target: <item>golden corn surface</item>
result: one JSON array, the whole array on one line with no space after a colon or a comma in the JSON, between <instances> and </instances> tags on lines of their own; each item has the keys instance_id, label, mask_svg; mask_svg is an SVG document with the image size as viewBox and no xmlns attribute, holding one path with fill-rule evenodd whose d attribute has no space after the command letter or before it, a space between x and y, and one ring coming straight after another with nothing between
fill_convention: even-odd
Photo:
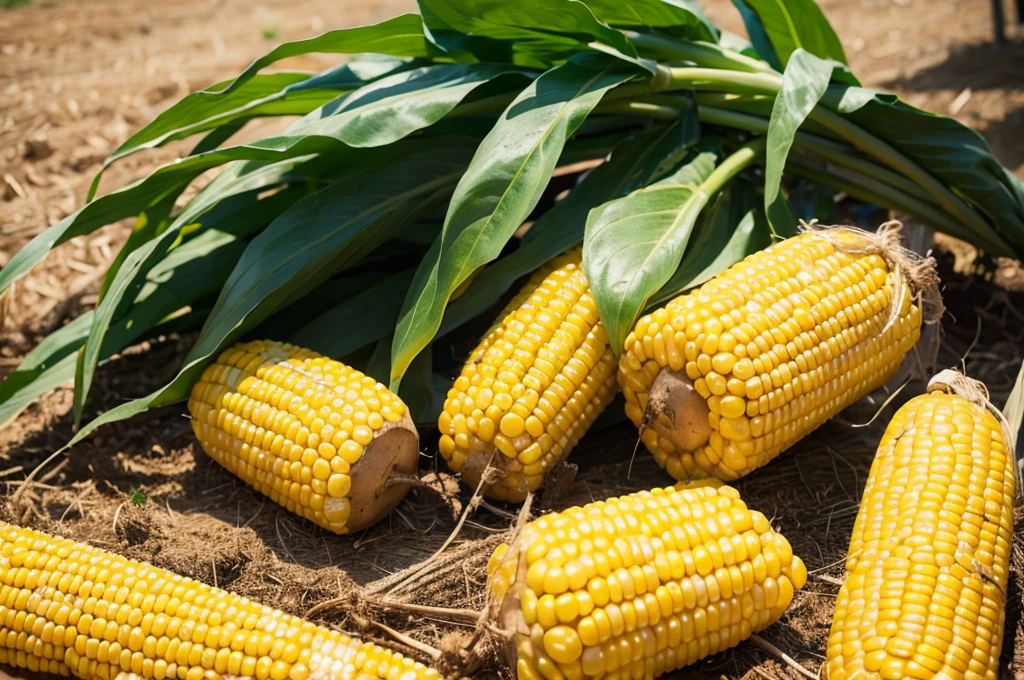
<instances>
[{"instance_id":1,"label":"golden corn surface","mask_svg":"<svg viewBox=\"0 0 1024 680\"><path fill-rule=\"evenodd\" d=\"M839 593L827 651L827 676L830 680L887 679L997 680L1008 578L1014 502L1014 457L1007 447L997 418L962 397L938 390L912 399L898 411L887 428L870 471L850 545L846 580Z\"/></svg>"},{"instance_id":2,"label":"golden corn surface","mask_svg":"<svg viewBox=\"0 0 1024 680\"><path fill-rule=\"evenodd\" d=\"M681 450L657 430L672 425L663 413L644 430L642 440L658 461L676 480L713 476L730 481L759 468L853 402L884 384L897 370L905 354L919 338L922 314L909 285L896 287L897 277L880 254L856 255L838 251L831 240L811 231L783 241L741 261L698 289L672 300L664 307L640 319L626 341L617 377L626 399L626 414L638 427L643 422L652 385L662 369L684 373L708 406L709 439L692 450ZM896 321L884 332L895 292L901 292Z\"/></svg>"},{"instance_id":3,"label":"golden corn surface","mask_svg":"<svg viewBox=\"0 0 1024 680\"><path fill-rule=\"evenodd\" d=\"M765 515L747 508L736 491L714 479L638 493L546 515L525 525L513 555L503 543L491 557L489 586L499 605L502 626L516 632L513 639L519 680L550 678L597 679L653 678L733 646L779 619L807 578L805 566L782 535L773 531Z\"/></svg>"},{"instance_id":4,"label":"golden corn surface","mask_svg":"<svg viewBox=\"0 0 1024 680\"><path fill-rule=\"evenodd\" d=\"M575 248L537 271L501 314L500 320L471 355L448 394L438 424L441 435L439 449L451 468L475 488L488 462L499 472L494 482L484 486L483 494L496 499L518 502L540 487L548 471L562 461L614 396L616 362L582 268L580 248Z\"/></svg>"},{"instance_id":5,"label":"golden corn surface","mask_svg":"<svg viewBox=\"0 0 1024 680\"><path fill-rule=\"evenodd\" d=\"M270 341L256 341L235 346L221 354L194 386L189 401L193 429L204 450L220 464L283 507L339 534L350 531L352 468L362 460L366 449L385 425L400 422L408 411L401 400L374 379L339 362L289 344Z\"/></svg>"},{"instance_id":6,"label":"golden corn surface","mask_svg":"<svg viewBox=\"0 0 1024 680\"><path fill-rule=\"evenodd\" d=\"M0 663L41 672L91 679L116 677L125 672L149 679L212 680L230 676L277 680L329 680L345 678L401 680L439 679L437 672L392 651L348 636L185 577L73 541L0 522Z\"/></svg>"}]
</instances>

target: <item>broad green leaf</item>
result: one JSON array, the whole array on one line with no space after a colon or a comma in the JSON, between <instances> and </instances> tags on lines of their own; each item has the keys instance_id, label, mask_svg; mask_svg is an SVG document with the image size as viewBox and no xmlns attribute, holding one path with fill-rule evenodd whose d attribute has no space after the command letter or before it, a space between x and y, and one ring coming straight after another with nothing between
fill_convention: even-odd
<instances>
[{"instance_id":1,"label":"broad green leaf","mask_svg":"<svg viewBox=\"0 0 1024 680\"><path fill-rule=\"evenodd\" d=\"M656 65L649 60L639 58L635 49L623 33L599 21L585 3L574 0L546 0L542 2L508 2L504 0L419 0L425 23L435 42L445 49L451 48L458 52L472 52L478 58L490 61L505 61L535 68L546 68L571 58L578 53L594 50L608 53L653 73Z\"/></svg>"},{"instance_id":2,"label":"broad green leaf","mask_svg":"<svg viewBox=\"0 0 1024 680\"><path fill-rule=\"evenodd\" d=\"M401 230L428 206L446 197L469 161L473 144L456 138L439 147L434 138L366 152L365 163L352 170L350 176L300 201L279 216L249 244L224 287L197 340L174 379L148 395L117 406L83 426L65 448L72 446L103 425L132 417L151 408L168 405L186 398L193 382L218 351L268 317L289 296L310 291L336 271L340 271Z\"/></svg>"},{"instance_id":3,"label":"broad green leaf","mask_svg":"<svg viewBox=\"0 0 1024 680\"><path fill-rule=\"evenodd\" d=\"M4 425L40 397L73 380L76 366L75 354L71 353L43 366L33 377L32 381L12 390L5 400L0 403L0 425Z\"/></svg>"},{"instance_id":4,"label":"broad green leaf","mask_svg":"<svg viewBox=\"0 0 1024 680\"><path fill-rule=\"evenodd\" d=\"M126 242L118 252L104 276L99 295L100 301L105 296L110 285L126 258L141 245L162 233L170 223L170 214L180 194L176 192L165 197L139 215L133 228Z\"/></svg>"},{"instance_id":5,"label":"broad green leaf","mask_svg":"<svg viewBox=\"0 0 1024 680\"><path fill-rule=\"evenodd\" d=\"M233 81L227 81L190 94L165 111L126 141L104 161L104 169L120 158L143 149L152 148L202 132L215 129L236 130L246 121L259 116L304 115L335 98L342 92L354 90L383 77L414 67L417 63L407 59L384 58L375 60L356 61L315 75L288 72L257 75L229 92L223 92ZM207 143L207 150L220 145Z\"/></svg>"},{"instance_id":6,"label":"broad green leaf","mask_svg":"<svg viewBox=\"0 0 1024 680\"><path fill-rule=\"evenodd\" d=\"M583 240L587 216L589 211L610 197L621 196L649 182L659 167L659 159L674 157L679 148L688 148L697 138L698 130L678 122L667 126L651 129L623 141L613 152L609 160L589 172L569 194L541 216L524 236L516 250L487 266L473 281L463 295L447 305L438 335L443 335L460 326L492 305L520 278Z\"/></svg>"},{"instance_id":7,"label":"broad green leaf","mask_svg":"<svg viewBox=\"0 0 1024 680\"><path fill-rule=\"evenodd\" d=\"M204 361L246 329L263 320L288 298L304 295L335 273L356 262L398 232L434 203L448 196L468 162L473 149L470 142L453 139L441 148L427 139L365 153L365 163L352 170L347 177L302 200L284 212L251 242L229 279L196 344L185 363Z\"/></svg>"},{"instance_id":8,"label":"broad green leaf","mask_svg":"<svg viewBox=\"0 0 1024 680\"><path fill-rule=\"evenodd\" d=\"M75 425L80 421L96 368L101 359L106 336L115 321L125 314L145 284L147 275L167 254L181 238L181 228L187 224L194 230L219 226L222 230L243 233L255 231L270 222L276 210L281 210L295 200L294 194L280 193L263 201L258 201L258 190L287 170L289 163L281 167L261 168L247 177L235 178L234 182L212 182L206 189L206 195L212 194L222 199L214 208L199 218L201 224L188 224L192 220L179 219L167 230L130 253L112 280L111 285L94 312L87 340L78 356L73 408Z\"/></svg>"},{"instance_id":9,"label":"broad green leaf","mask_svg":"<svg viewBox=\"0 0 1024 680\"><path fill-rule=\"evenodd\" d=\"M771 242L771 233L766 219L760 205L761 201L754 187L745 181L737 180L724 189L711 206L699 219L678 269L659 291L651 297L647 309L655 308L689 289L699 286L746 257L767 247Z\"/></svg>"},{"instance_id":10,"label":"broad green leaf","mask_svg":"<svg viewBox=\"0 0 1024 680\"><path fill-rule=\"evenodd\" d=\"M786 66L793 52L802 48L818 57L835 60L845 65L847 61L839 39L825 16L814 0L736 0L744 3L759 19L781 66ZM751 36L757 46L757 37L753 32ZM749 21L744 17L749 28Z\"/></svg>"},{"instance_id":11,"label":"broad green leaf","mask_svg":"<svg viewBox=\"0 0 1024 680\"><path fill-rule=\"evenodd\" d=\"M430 58L429 52L420 17L410 12L373 25L334 30L315 37L281 44L248 66L234 81L216 92L227 94L239 88L254 77L260 70L282 59L313 53L349 54L364 53L373 53L404 57Z\"/></svg>"},{"instance_id":12,"label":"broad green leaf","mask_svg":"<svg viewBox=\"0 0 1024 680\"><path fill-rule=\"evenodd\" d=\"M260 324L246 333L247 337L258 338L272 338L282 340L292 337L296 328L300 328L313 319L351 297L354 291L363 291L378 284L387 273L379 271L356 271L352 268L324 282L304 297L299 298L276 311ZM333 359L341 356L332 354Z\"/></svg>"},{"instance_id":13,"label":"broad green leaf","mask_svg":"<svg viewBox=\"0 0 1024 680\"><path fill-rule=\"evenodd\" d=\"M421 352L412 363L407 371L399 396L409 409L410 416L414 422L421 425L436 426L438 414L442 412L447 393L451 386L451 379L433 372L433 346L428 346L425 351ZM390 343L381 342L383 357L389 356ZM387 376L386 370L381 374Z\"/></svg>"},{"instance_id":14,"label":"broad green leaf","mask_svg":"<svg viewBox=\"0 0 1024 680\"><path fill-rule=\"evenodd\" d=\"M823 103L830 108L836 110L865 130L881 138L910 158L988 216L996 232L1016 250L1012 252L993 252L989 254L1024 258L1024 194L1017 179L1007 172L995 157L982 135L951 118L922 111L900 100L896 95L880 93L858 87L832 86L823 98Z\"/></svg>"},{"instance_id":15,"label":"broad green leaf","mask_svg":"<svg viewBox=\"0 0 1024 680\"><path fill-rule=\"evenodd\" d=\"M364 106L349 105L335 115L308 123L308 129L185 158L154 171L149 177L93 201L38 235L17 253L0 272L0 292L42 260L51 249L72 238L89 233L112 222L138 214L163 198L180 191L203 172L231 161L246 160L272 162L318 153L329 155L341 153L343 148L339 142L352 147L390 144L443 117L470 91L500 73L513 72L509 67L481 64L460 66L451 72L450 90L440 83L436 72L396 75L418 78L423 87L422 93L405 85L373 83L354 94Z\"/></svg>"},{"instance_id":16,"label":"broad green leaf","mask_svg":"<svg viewBox=\"0 0 1024 680\"><path fill-rule=\"evenodd\" d=\"M593 209L588 216L584 244L583 263L602 321L606 327L613 350L620 354L626 336L649 299L672 275L678 266L698 215L711 197L703 184L715 169L716 154L702 151L670 178Z\"/></svg>"},{"instance_id":17,"label":"broad green leaf","mask_svg":"<svg viewBox=\"0 0 1024 680\"><path fill-rule=\"evenodd\" d=\"M774 103L768 129L766 157L764 199L766 213L775 233L786 236L795 234L795 225L781 190L781 181L787 158L797 131L825 93L833 70L833 62L821 59L798 47L792 54L783 75L781 90Z\"/></svg>"},{"instance_id":18,"label":"broad green leaf","mask_svg":"<svg viewBox=\"0 0 1024 680\"><path fill-rule=\"evenodd\" d=\"M68 323L52 332L26 355L18 366L0 385L0 405L5 404L15 394L65 357L75 355L87 335L93 314L90 309ZM0 424L4 423L5 419L0 419Z\"/></svg>"},{"instance_id":19,"label":"broad green leaf","mask_svg":"<svg viewBox=\"0 0 1024 680\"><path fill-rule=\"evenodd\" d=\"M216 149L223 145L230 138L244 127L246 120L237 120L215 128L202 137L189 153L190 156L202 154Z\"/></svg>"},{"instance_id":20,"label":"broad green leaf","mask_svg":"<svg viewBox=\"0 0 1024 680\"><path fill-rule=\"evenodd\" d=\"M453 291L480 266L496 258L506 243L538 203L566 141L609 89L633 77L637 70L603 55L585 54L547 72L528 86L508 107L478 149L452 197L440 239L439 251L436 260L424 260L407 295L396 331L392 360L392 384L394 388L415 356L430 342L439 328L445 307Z\"/></svg>"},{"instance_id":21,"label":"broad green leaf","mask_svg":"<svg viewBox=\"0 0 1024 680\"><path fill-rule=\"evenodd\" d=\"M107 332L100 358L104 360L142 339L153 336L162 319L217 291L226 279L231 268L240 256L245 244L238 234L211 229L194 238L172 252L151 270L131 310ZM76 371L76 354L85 343L95 312L89 311L49 335L26 356L18 367L0 386L0 424L4 423L36 399L57 387L74 379ZM198 326L199 318L190 321Z\"/></svg>"},{"instance_id":22,"label":"broad green leaf","mask_svg":"<svg viewBox=\"0 0 1024 680\"><path fill-rule=\"evenodd\" d=\"M627 2L620 0L582 0L599 20L611 25L635 28L640 27L656 28L661 32L689 40L718 41L720 31L701 9L699 3L694 0L631 0Z\"/></svg>"},{"instance_id":23,"label":"broad green leaf","mask_svg":"<svg viewBox=\"0 0 1024 680\"><path fill-rule=\"evenodd\" d=\"M768 63L772 68L779 72L783 71L783 66L775 52L770 39L758 15L748 6L744 0L732 0L732 4L736 7L744 23L746 30L757 56Z\"/></svg>"},{"instance_id":24,"label":"broad green leaf","mask_svg":"<svg viewBox=\"0 0 1024 680\"><path fill-rule=\"evenodd\" d=\"M409 269L387 277L382 275L376 284L362 289L351 289L346 299L322 312L290 335L288 341L332 357L343 357L370 343L389 335L394 329L402 302L412 280L415 269ZM388 377L386 373L378 379L385 381ZM388 343L388 357L390 353L390 343Z\"/></svg>"},{"instance_id":25,"label":"broad green leaf","mask_svg":"<svg viewBox=\"0 0 1024 680\"><path fill-rule=\"evenodd\" d=\"M326 104L307 115L288 129L288 136L323 135L336 138L353 147L382 146L398 140L415 130L426 128L446 115L476 88L502 75L518 74L522 78L527 72L502 64L435 64L414 69L386 77Z\"/></svg>"}]
</instances>

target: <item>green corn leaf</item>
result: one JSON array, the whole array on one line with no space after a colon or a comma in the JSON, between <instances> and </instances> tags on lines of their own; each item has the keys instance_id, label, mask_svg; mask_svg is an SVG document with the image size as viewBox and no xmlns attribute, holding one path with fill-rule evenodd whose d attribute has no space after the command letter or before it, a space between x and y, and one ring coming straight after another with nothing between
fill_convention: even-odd
<instances>
[{"instance_id":1,"label":"green corn leaf","mask_svg":"<svg viewBox=\"0 0 1024 680\"><path fill-rule=\"evenodd\" d=\"M239 178L232 182L212 182L207 188L222 199L214 208L199 218L199 224L176 220L174 225L158 237L140 246L129 254L113 279L110 288L95 310L88 336L77 361L73 408L75 425L79 424L96 369L106 344L106 335L116 321L126 313L145 283L147 274L160 262L181 238L181 230L186 224L194 230L226 225L237 233L246 233L254 231L269 223L274 214L273 209L282 209L296 198L295 193L275 195L264 201L258 201L258 191L273 174L262 168L246 178ZM280 173L288 169L286 164L284 168L269 168Z\"/></svg>"},{"instance_id":2,"label":"green corn leaf","mask_svg":"<svg viewBox=\"0 0 1024 680\"><path fill-rule=\"evenodd\" d=\"M431 56L423 31L421 20L418 15L410 13L401 15L374 25L328 31L320 36L281 44L249 65L235 80L217 92L227 94L239 88L254 77L262 69L282 59L313 53L349 54L374 53L402 57L427 58Z\"/></svg>"},{"instance_id":3,"label":"green corn leaf","mask_svg":"<svg viewBox=\"0 0 1024 680\"><path fill-rule=\"evenodd\" d=\"M408 369L399 396L409 409L410 416L416 424L431 426L436 426L437 416L443 409L447 393L451 386L451 379L433 372L433 346L431 345L418 355ZM389 357L390 343L382 343L384 357ZM383 375L387 375L386 370Z\"/></svg>"},{"instance_id":4,"label":"green corn leaf","mask_svg":"<svg viewBox=\"0 0 1024 680\"><path fill-rule=\"evenodd\" d=\"M817 57L799 48L792 53L783 75L781 91L775 100L768 128L764 190L765 211L776 234L788 237L795 234L796 228L784 196L781 191L781 181L787 158L797 131L825 93L833 70L834 63Z\"/></svg>"},{"instance_id":5,"label":"green corn leaf","mask_svg":"<svg viewBox=\"0 0 1024 680\"><path fill-rule=\"evenodd\" d=\"M95 200L38 235L22 248L0 272L0 292L42 260L51 249L72 238L90 233L103 226L137 214L169 195L180 192L194 179L207 170L235 160L251 160L272 162L314 154L334 155L344 150L338 142L354 147L390 144L443 117L470 91L500 74L520 72L516 69L498 65L458 65L448 73L451 77L447 88L436 71L399 74L393 78L407 78L402 84L378 81L351 95L363 106L350 103L333 116L307 122L306 128L246 144L188 157L156 170L146 178ZM416 79L423 87L422 91L409 88L408 79Z\"/></svg>"},{"instance_id":6,"label":"green corn leaf","mask_svg":"<svg viewBox=\"0 0 1024 680\"><path fill-rule=\"evenodd\" d=\"M351 297L355 291L364 291L378 284L387 273L380 271L354 271L358 268L352 268L326 281L304 297L299 298L273 313L266 320L247 332L246 337L259 338L287 339L295 333L295 329L300 328L326 310L340 304ZM336 358L340 355L331 355Z\"/></svg>"},{"instance_id":7,"label":"green corn leaf","mask_svg":"<svg viewBox=\"0 0 1024 680\"><path fill-rule=\"evenodd\" d=\"M412 141L380 151L368 151L346 177L290 207L252 241L230 277L186 364L193 360L204 361L250 326L256 325L288 299L302 296L337 272L359 261L364 255L400 231L426 209L448 195L467 164L473 149L473 143L452 138L441 148L432 140Z\"/></svg>"},{"instance_id":8,"label":"green corn leaf","mask_svg":"<svg viewBox=\"0 0 1024 680\"><path fill-rule=\"evenodd\" d=\"M635 28L641 27L656 28L661 32L689 40L718 41L720 31L701 9L699 3L694 0L631 0L627 3L620 0L582 0L598 19L610 25Z\"/></svg>"},{"instance_id":9,"label":"green corn leaf","mask_svg":"<svg viewBox=\"0 0 1024 680\"><path fill-rule=\"evenodd\" d=\"M458 53L470 52L482 60L508 62L534 68L546 68L589 50L596 50L616 56L653 74L656 65L649 60L639 58L635 49L623 33L599 21L585 3L574 0L524 0L516 3L503 0L418 0L425 22L435 44Z\"/></svg>"},{"instance_id":10,"label":"green corn leaf","mask_svg":"<svg viewBox=\"0 0 1024 680\"><path fill-rule=\"evenodd\" d=\"M235 134L245 126L246 120L236 120L215 128L201 138L199 142L195 145L189 154L191 156L202 154L217 149Z\"/></svg>"},{"instance_id":11,"label":"green corn leaf","mask_svg":"<svg viewBox=\"0 0 1024 680\"><path fill-rule=\"evenodd\" d=\"M649 182L652 172L658 172L659 159L674 157L679 148L688 148L696 140L697 130L680 122L647 130L622 142L613 152L610 159L588 173L568 195L540 217L522 239L519 248L488 266L475 278L464 294L447 306L438 334L443 335L460 326L496 302L520 278L583 240L587 214L610 196L621 196Z\"/></svg>"},{"instance_id":12,"label":"green corn leaf","mask_svg":"<svg viewBox=\"0 0 1024 680\"><path fill-rule=\"evenodd\" d=\"M139 215L133 228L125 244L118 252L104 276L99 295L100 301L104 298L116 274L129 254L148 241L162 233L170 223L170 214L181 192L175 192L165 197Z\"/></svg>"},{"instance_id":13,"label":"green corn leaf","mask_svg":"<svg viewBox=\"0 0 1024 680\"><path fill-rule=\"evenodd\" d=\"M716 153L701 152L669 179L636 191L592 210L587 220L583 259L584 268L614 351L620 354L624 339L649 299L672 275L678 266L698 215L711 197L703 185L715 168Z\"/></svg>"},{"instance_id":14,"label":"green corn leaf","mask_svg":"<svg viewBox=\"0 0 1024 680\"><path fill-rule=\"evenodd\" d=\"M480 266L496 258L511 236L537 205L568 137L572 134L609 89L634 77L636 69L603 55L586 54L544 73L514 100L482 143L455 191L445 221L436 260L423 260L403 306L392 352L392 384L394 389L414 357L430 342L439 328L445 307L453 291Z\"/></svg>"},{"instance_id":15,"label":"green corn leaf","mask_svg":"<svg viewBox=\"0 0 1024 680\"><path fill-rule=\"evenodd\" d=\"M151 270L132 307L124 317L112 326L106 335L100 357L104 360L142 339L153 336L161 326L161 320L218 290L244 249L244 231L234 233L211 228L173 251ZM78 350L85 345L94 316L94 311L89 311L52 333L26 356L18 367L0 386L0 426L38 398L75 378ZM199 317L191 319L192 327L202 322Z\"/></svg>"},{"instance_id":16,"label":"green corn leaf","mask_svg":"<svg viewBox=\"0 0 1024 680\"><path fill-rule=\"evenodd\" d=\"M353 287L343 301L325 310L290 335L288 341L332 357L344 357L364 346L387 336L394 330L402 302L412 280L415 269L407 269L391 276L373 275L378 278L377 283L360 289ZM378 379L386 380L389 374L385 373ZM390 341L385 357L390 355Z\"/></svg>"},{"instance_id":17,"label":"green corn leaf","mask_svg":"<svg viewBox=\"0 0 1024 680\"><path fill-rule=\"evenodd\" d=\"M360 258L417 218L423 210L448 196L472 155L473 143L454 138L439 146L434 138L393 145L382 151L365 151L364 163L355 163L348 177L292 205L251 242L230 275L197 340L174 379L152 393L113 408L83 426L65 447L69 448L103 425L130 418L151 408L168 405L186 398L194 381L217 352L268 317L290 297L298 297Z\"/></svg>"},{"instance_id":18,"label":"green corn leaf","mask_svg":"<svg viewBox=\"0 0 1024 680\"><path fill-rule=\"evenodd\" d=\"M771 232L760 204L760 198L753 185L738 179L724 189L711 206L699 219L678 269L659 291L652 296L647 306L647 310L653 309L692 288L699 286L746 257L767 247L771 242Z\"/></svg>"},{"instance_id":19,"label":"green corn leaf","mask_svg":"<svg viewBox=\"0 0 1024 680\"><path fill-rule=\"evenodd\" d=\"M237 130L249 119L264 116L304 115L335 98L342 92L354 90L379 79L420 65L414 60L389 58L354 62L314 75L289 72L257 75L228 93L223 92L233 81L228 81L188 95L156 118L126 141L104 161L103 170L119 159L143 149L152 148L202 132L216 129ZM203 151L218 147L210 141Z\"/></svg>"},{"instance_id":20,"label":"green corn leaf","mask_svg":"<svg viewBox=\"0 0 1024 680\"><path fill-rule=\"evenodd\" d=\"M745 0L732 0L732 3L738 11L742 19L756 56L766 62L776 71L783 72L783 66L775 52L767 32L758 15L746 4Z\"/></svg>"},{"instance_id":21,"label":"green corn leaf","mask_svg":"<svg viewBox=\"0 0 1024 680\"><path fill-rule=\"evenodd\" d=\"M752 17L744 13L744 19L752 39L760 52L764 46L759 44L762 32L770 41L779 66L785 67L794 51L802 48L818 57L835 60L845 65L847 61L839 38L823 13L814 0L735 0L735 4L743 3L748 11L756 15L761 27L749 31Z\"/></svg>"},{"instance_id":22,"label":"green corn leaf","mask_svg":"<svg viewBox=\"0 0 1024 680\"><path fill-rule=\"evenodd\" d=\"M880 93L863 88L833 85L823 97L823 104L836 110L865 130L880 137L913 160L989 217L995 230L1015 250L989 254L1024 258L1024 191L1019 180L1005 170L995 157L982 135L951 118L922 111L900 100L896 95Z\"/></svg>"},{"instance_id":23,"label":"green corn leaf","mask_svg":"<svg viewBox=\"0 0 1024 680\"><path fill-rule=\"evenodd\" d=\"M323 135L333 137L353 147L382 146L398 140L411 132L425 128L444 117L476 88L503 75L516 75L525 79L527 72L503 64L436 64L413 69L383 78L350 94L342 96L310 113L289 128L287 136Z\"/></svg>"}]
</instances>

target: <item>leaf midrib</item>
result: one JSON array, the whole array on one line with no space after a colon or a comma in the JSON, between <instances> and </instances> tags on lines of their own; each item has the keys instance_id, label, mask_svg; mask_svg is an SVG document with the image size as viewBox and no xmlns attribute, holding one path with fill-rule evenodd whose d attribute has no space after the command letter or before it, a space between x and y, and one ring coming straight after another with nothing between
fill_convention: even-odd
<instances>
[{"instance_id":1,"label":"leaf midrib","mask_svg":"<svg viewBox=\"0 0 1024 680\"><path fill-rule=\"evenodd\" d=\"M541 144L547 140L559 123L567 113L570 105L588 88L597 80L613 69L605 68L598 73L577 89L573 97L563 102L556 116L540 138L536 140L523 159L508 185L484 223L476 232L476 237L472 242L470 255L476 252L480 240L509 195L510 189L521 175ZM413 309L407 326L408 330L403 336L401 345L405 343L415 325L419 312L423 305L417 304ZM438 252L438 258L432 270L435 290L434 297L436 298L438 285L440 276L439 272L443 257L443 252ZM466 263L469 258L464 258L456 276L463 276L466 269ZM450 297L452 286L449 281L447 293ZM514 101L509 107L513 106L519 101ZM441 235L443 244L445 234ZM452 277L450 281L456 280Z\"/></svg>"}]
</instances>

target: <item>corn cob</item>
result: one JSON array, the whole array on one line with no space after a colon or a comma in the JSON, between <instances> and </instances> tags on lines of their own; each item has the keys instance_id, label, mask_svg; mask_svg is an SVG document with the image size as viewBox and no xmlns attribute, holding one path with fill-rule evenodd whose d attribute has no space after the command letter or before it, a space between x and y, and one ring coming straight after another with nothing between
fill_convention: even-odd
<instances>
[{"instance_id":1,"label":"corn cob","mask_svg":"<svg viewBox=\"0 0 1024 680\"><path fill-rule=\"evenodd\" d=\"M626 399L626 414L641 430L641 438L661 466L678 480L711 476L732 481L761 466L859 398L883 385L897 370L905 354L919 339L923 304L916 294L938 295L932 260L917 262L898 246L898 230L889 228L876 235L849 228L806 232L746 258L708 283L640 319L626 341L617 377Z\"/></svg>"},{"instance_id":2,"label":"corn cob","mask_svg":"<svg viewBox=\"0 0 1024 680\"><path fill-rule=\"evenodd\" d=\"M145 563L133 561L84 544L0 522L0 663L40 672L91 679L114 678L125 672L152 679L207 680L229 676L277 680L294 680L339 678L436 679L441 676L412 659L238 596Z\"/></svg>"},{"instance_id":3,"label":"corn cob","mask_svg":"<svg viewBox=\"0 0 1024 680\"><path fill-rule=\"evenodd\" d=\"M577 247L540 269L502 311L500 320L471 355L447 396L438 424L441 435L439 448L449 466L475 487L488 464L497 471L495 481L484 484L483 493L491 498L519 502L541 485L547 472L562 461L614 396L616 362L581 265L581 250Z\"/></svg>"},{"instance_id":4,"label":"corn cob","mask_svg":"<svg viewBox=\"0 0 1024 680\"><path fill-rule=\"evenodd\" d=\"M806 568L784 537L773 530L763 514L748 509L735 490L715 479L638 493L546 515L526 525L512 545L500 545L489 562L489 584L500 622L513 635L512 646L519 680L550 678L653 678L731 647L779 619L807 578Z\"/></svg>"},{"instance_id":5,"label":"corn cob","mask_svg":"<svg viewBox=\"0 0 1024 680\"><path fill-rule=\"evenodd\" d=\"M267 340L238 345L224 352L204 373L193 389L189 402L193 428L202 447L213 459L277 503L335 533L347 533L368 527L392 510L408 492L408 485L389 483L394 474L412 474L417 470L418 436L403 402L375 380L338 362L291 345Z\"/></svg>"},{"instance_id":6,"label":"corn cob","mask_svg":"<svg viewBox=\"0 0 1024 680\"><path fill-rule=\"evenodd\" d=\"M896 413L885 433L872 466L855 525L846 565L848 576L839 593L827 651L827 675L832 680L917 678L997 680L1003 629L1013 522L1015 475L1013 451L997 417L982 405L987 398L981 386L949 370L934 377L927 394L912 399Z\"/></svg>"}]
</instances>

